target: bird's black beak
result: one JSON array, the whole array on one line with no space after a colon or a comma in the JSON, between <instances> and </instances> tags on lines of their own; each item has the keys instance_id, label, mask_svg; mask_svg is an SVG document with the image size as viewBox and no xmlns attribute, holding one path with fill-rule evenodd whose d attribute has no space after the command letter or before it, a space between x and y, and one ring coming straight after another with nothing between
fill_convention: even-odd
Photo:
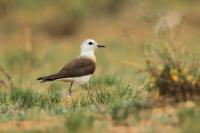
<instances>
[{"instance_id":1,"label":"bird's black beak","mask_svg":"<svg viewBox=\"0 0 200 133\"><path fill-rule=\"evenodd\" d=\"M104 45L97 45L97 47L102 48L107 47Z\"/></svg>"}]
</instances>

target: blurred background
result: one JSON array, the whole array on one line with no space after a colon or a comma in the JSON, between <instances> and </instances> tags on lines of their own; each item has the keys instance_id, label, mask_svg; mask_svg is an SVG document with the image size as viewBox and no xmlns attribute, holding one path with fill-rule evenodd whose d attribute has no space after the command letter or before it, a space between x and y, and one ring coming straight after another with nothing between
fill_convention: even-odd
<instances>
[{"instance_id":1,"label":"blurred background","mask_svg":"<svg viewBox=\"0 0 200 133\"><path fill-rule=\"evenodd\" d=\"M1 46L13 47L18 48L18 47L30 49L28 45L32 45L33 49L39 45L46 43L52 43L60 41L66 41L75 40L79 42L86 38L93 38L99 41L120 40L124 40L124 30L127 30L128 34L137 42L141 42L146 41L152 38L154 29L155 26L162 17L166 15L170 19L170 23L177 23L171 21L179 21L180 17L185 17L185 26L183 34L189 39L191 35L194 37L199 34L192 34L194 33L198 33L198 29L200 24L199 15L199 4L198 0L194 0L190 1L186 0L169 0L171 1L157 0L150 1L144 0L108 0L96 1L88 0L84 1L78 0L73 1L65 0L59 0L55 1L51 0L40 1L30 0L19 0L15 1L11 0L0 0L0 30ZM73 45L74 43L68 44Z\"/></svg>"},{"instance_id":2,"label":"blurred background","mask_svg":"<svg viewBox=\"0 0 200 133\"><path fill-rule=\"evenodd\" d=\"M71 1L67 0L47 0L43 1L27 0L19 0L15 1L11 0L0 0L0 53L1 65L9 71L15 73L16 78L21 80L17 82L25 82L27 79L28 83L40 75L58 70L60 66L64 65L69 59L75 56L79 53L79 46L82 41L87 38L92 38L99 42L108 46L105 50L101 50L97 52L99 63L103 66L98 69L97 73L106 73L100 69L105 66L109 73L118 73L120 68L130 68L124 62L124 64L119 60L132 61L142 64L142 60L137 53L137 49L142 47L143 44L148 43L155 43L162 33L169 32L172 38L177 34L173 32L179 32L178 36L174 37L179 43L184 44L193 51L198 51L200 36L199 27L200 29L200 4L198 0L170 0L166 1L162 0L154 0L150 1L146 0L103 0L99 1L85 0L86 1L78 0ZM23 75L27 77L24 80ZM178 27L179 31L175 31ZM126 73L130 73L128 69Z\"/></svg>"}]
</instances>

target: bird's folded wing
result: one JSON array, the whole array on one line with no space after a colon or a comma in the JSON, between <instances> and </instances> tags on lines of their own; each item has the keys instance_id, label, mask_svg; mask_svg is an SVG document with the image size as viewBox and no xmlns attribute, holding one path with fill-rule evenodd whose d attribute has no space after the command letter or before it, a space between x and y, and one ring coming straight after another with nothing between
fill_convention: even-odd
<instances>
[{"instance_id":1,"label":"bird's folded wing","mask_svg":"<svg viewBox=\"0 0 200 133\"><path fill-rule=\"evenodd\" d=\"M59 72L54 75L54 79L55 78L57 77L58 79L61 78L75 77L79 77L87 75L93 74L96 68L96 63L91 59L87 57L80 57L78 58L77 58L73 60L63 67Z\"/></svg>"}]
</instances>

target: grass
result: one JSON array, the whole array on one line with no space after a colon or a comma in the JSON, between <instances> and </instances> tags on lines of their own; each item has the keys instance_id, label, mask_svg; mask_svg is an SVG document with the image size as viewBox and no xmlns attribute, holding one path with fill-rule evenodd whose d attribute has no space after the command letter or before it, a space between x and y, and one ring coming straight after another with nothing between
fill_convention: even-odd
<instances>
[{"instance_id":1,"label":"grass","mask_svg":"<svg viewBox=\"0 0 200 133\"><path fill-rule=\"evenodd\" d=\"M121 80L115 76L111 76L105 78L105 79L101 77L95 81L92 81L92 92L95 99L101 107L102 105L103 110L98 108L94 102L88 97L87 91L83 89L79 91L77 90L74 95L70 102L66 101L66 97L62 93L62 86L55 84L51 84L48 90L44 91L38 91L32 88L28 89L24 88L14 88L8 92L3 90L0 94L1 112L4 115L1 115L0 120L5 122L14 121L25 121L45 119L49 117L56 116L64 116L66 121L61 129L64 130L77 132L90 130L92 131L94 127L96 122L102 124L107 120L105 119L110 119L114 121L119 121L119 123L125 121L129 115L139 111L144 106L140 103L133 100L139 100L139 92L129 85L122 84ZM124 104L121 108L120 104ZM103 119L102 123L99 120Z\"/></svg>"},{"instance_id":2,"label":"grass","mask_svg":"<svg viewBox=\"0 0 200 133\"><path fill-rule=\"evenodd\" d=\"M163 77L159 75L153 76L154 72L168 73L164 80L171 80L172 73L168 72L177 68L171 62L162 62L163 60L167 61L168 54L162 52L162 48L160 48L156 54L162 53L163 55L156 58L152 64L148 63L146 65L145 71L139 71L127 72L123 70L120 72L112 74L97 74L91 81L91 90L93 98L92 100L88 95L87 90L78 86L73 86L73 97L69 97L63 94L68 92L67 91L68 86L58 82L43 84L39 84L36 79L32 86L28 87L23 86L27 81L31 81L32 74L39 75L43 70L46 71L53 69L45 65L39 68L37 65L29 68L30 72L19 67L20 66L28 62L34 65L35 61L40 62L42 58L32 53L29 53L31 58L23 58L20 52L16 52L15 56L11 55L7 55L5 62L4 61L5 66L16 66L14 67L5 67L11 72L15 72L16 68L24 70L24 73L28 79L22 80L21 84L15 81L16 78L12 79L14 84L12 89L2 87L0 94L0 120L3 124L0 124L1 130L7 132L13 131L24 132L85 132L115 132L118 130L126 130L142 132L154 132L163 130L170 131L176 131L187 132L192 126L195 133L199 129L197 125L192 123L199 123L200 113L200 109L197 101L193 101L193 99L180 100L177 102L171 102L168 105L167 99L173 99L175 95L168 95L169 97L160 93L160 100L157 99L156 94L157 90L163 89L162 85L157 84ZM169 71L165 70L165 68L159 70L159 64L166 65L172 65ZM21 60L11 65L9 59L15 58L14 57ZM173 89L174 82L170 83L164 89ZM104 66L105 60L100 61L100 68ZM198 78L198 73L192 73L192 71L188 71L189 74L196 74ZM41 128L34 123L38 123L43 127ZM181 65L181 72L185 66ZM46 53L43 55L50 55L50 53ZM27 72L31 73L30 75L26 75ZM133 76L137 76L137 78L133 78ZM182 84L180 84L180 88L182 88ZM118 66L117 67L122 68L122 66ZM62 62L62 60L56 62ZM147 125L153 125L150 127Z\"/></svg>"},{"instance_id":3,"label":"grass","mask_svg":"<svg viewBox=\"0 0 200 133\"><path fill-rule=\"evenodd\" d=\"M79 132L90 129L93 127L94 122L95 118L91 115L88 116L86 115L81 111L73 113L71 113L69 117L68 118L68 119L65 124L66 124L66 130L69 132Z\"/></svg>"},{"instance_id":4,"label":"grass","mask_svg":"<svg viewBox=\"0 0 200 133\"><path fill-rule=\"evenodd\" d=\"M59 95L55 93L52 93L50 90L47 94L39 93L38 92L31 90L33 89L24 89L26 90L20 89L13 89L11 93L10 98L14 105L16 102L20 107L27 108L31 108L37 106L35 107L43 108L47 108L48 106L52 106L54 104L58 104L60 101L60 95Z\"/></svg>"},{"instance_id":5,"label":"grass","mask_svg":"<svg viewBox=\"0 0 200 133\"><path fill-rule=\"evenodd\" d=\"M123 79L123 75L121 73L98 75L91 80L91 90L95 102L89 97L86 89L75 86L73 88L73 98L62 94L67 92L67 86L58 82L45 84L41 84L40 87L20 87L20 84L14 83L14 87L8 91L5 87L0 92L0 122L9 123L1 130L8 132L14 130L20 132L68 132L114 132L120 128L125 128L122 130L152 131L159 131L164 129L168 130L168 126L172 131L180 130L186 133L192 126L194 131L194 132L199 130L198 126L191 123L198 123L200 115L200 109L195 101L187 101L193 99L189 99L177 103L172 101L174 107L164 101L162 106L158 100L157 102L154 92L161 87L156 85L155 79L159 80L160 76L155 76L153 82L148 78L152 78L152 70L153 68L157 70L157 64L151 65L147 64L146 71L141 72L141 75L138 71L132 72L139 77L132 82L132 75L127 73L130 79L128 82ZM21 63L34 62L36 61L31 58L26 58L24 62L18 61L13 64L17 68ZM40 123L45 126L41 129L37 126L30 127L35 121ZM38 72L39 68L30 67L31 72ZM51 123L48 119L55 119L56 123ZM6 67L12 71L16 71L11 67ZM6 129L7 125L12 125L11 128ZM146 123L155 126L147 127ZM12 54L6 58L13 58ZM147 79L146 85L140 85L146 81ZM38 57L31 55L35 58L39 61ZM10 63L4 63L9 66L10 66ZM16 56L21 58L21 54ZM163 54L163 58L168 56ZM47 69L45 65L42 69ZM159 123L159 127L154 123ZM162 100L163 99L162 94L160 94ZM10 124L16 122L16 125ZM162 69L165 74L166 70ZM144 76L147 72L148 76ZM11 60L5 60L9 62Z\"/></svg>"}]
</instances>

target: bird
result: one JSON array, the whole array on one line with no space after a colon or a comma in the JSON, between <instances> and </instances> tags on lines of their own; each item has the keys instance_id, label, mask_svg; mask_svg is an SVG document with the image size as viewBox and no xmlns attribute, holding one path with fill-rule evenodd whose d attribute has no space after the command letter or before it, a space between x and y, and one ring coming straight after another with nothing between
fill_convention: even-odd
<instances>
[{"instance_id":1,"label":"bird","mask_svg":"<svg viewBox=\"0 0 200 133\"><path fill-rule=\"evenodd\" d=\"M61 69L57 72L53 74L46 76L39 77L37 80L40 80L42 84L44 82L56 81L60 81L70 83L70 86L68 90L69 95L71 96L72 92L72 87L74 83L76 83L80 85L87 85L89 90L89 83L90 79L94 73L96 69L96 61L95 52L97 48L102 48L106 47L105 45L101 45L96 42L95 40L91 39L87 39L83 41L80 47L80 55L74 59L70 61Z\"/></svg>"}]
</instances>

